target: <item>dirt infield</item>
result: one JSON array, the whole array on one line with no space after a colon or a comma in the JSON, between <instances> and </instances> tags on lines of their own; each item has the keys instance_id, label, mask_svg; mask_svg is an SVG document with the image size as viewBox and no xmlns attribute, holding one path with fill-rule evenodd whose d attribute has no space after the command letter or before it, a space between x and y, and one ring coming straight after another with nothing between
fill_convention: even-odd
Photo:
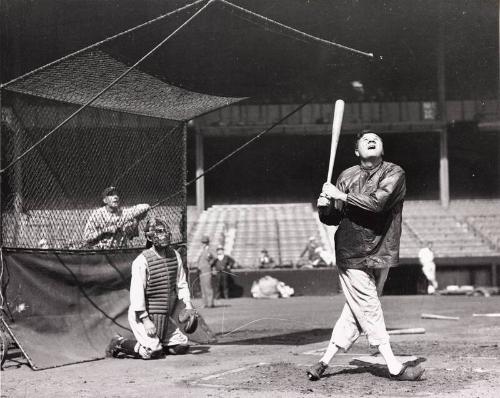
<instances>
[{"instance_id":1,"label":"dirt infield","mask_svg":"<svg viewBox=\"0 0 500 398\"><path fill-rule=\"evenodd\" d=\"M386 369L376 351L369 347L365 338L361 337L352 350L336 357L322 379L316 382L307 381L305 368L319 359L330 335L332 324L340 312L343 302L342 295L326 297L300 297L276 300L235 299L219 301L217 308L200 310L220 341L212 346L193 346L189 355L149 361L126 359L108 359L34 372L19 357L8 360L2 374L1 397L136 397L140 396L163 397L333 397L375 396L380 397L497 397L500 391L500 318L472 317L473 313L499 312L500 297L426 296L387 296L382 298L388 329L426 328L425 334L391 335L395 353L404 360L419 361L426 370L421 382L398 382L388 379ZM455 316L460 320L420 319L422 313Z\"/></svg>"}]
</instances>

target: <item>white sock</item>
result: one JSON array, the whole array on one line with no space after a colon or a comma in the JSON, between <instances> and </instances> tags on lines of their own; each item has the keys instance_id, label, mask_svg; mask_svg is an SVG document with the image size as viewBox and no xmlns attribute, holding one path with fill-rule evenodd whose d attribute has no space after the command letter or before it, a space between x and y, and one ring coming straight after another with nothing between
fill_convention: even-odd
<instances>
[{"instance_id":1,"label":"white sock","mask_svg":"<svg viewBox=\"0 0 500 398\"><path fill-rule=\"evenodd\" d=\"M402 369L403 365L395 356L389 343L385 343L378 346L379 351L383 357L388 367L390 373L394 375L399 374Z\"/></svg>"},{"instance_id":2,"label":"white sock","mask_svg":"<svg viewBox=\"0 0 500 398\"><path fill-rule=\"evenodd\" d=\"M320 360L320 362L322 362L327 365L328 365L338 351L339 349L339 347L332 342L330 342L325 353Z\"/></svg>"}]
</instances>

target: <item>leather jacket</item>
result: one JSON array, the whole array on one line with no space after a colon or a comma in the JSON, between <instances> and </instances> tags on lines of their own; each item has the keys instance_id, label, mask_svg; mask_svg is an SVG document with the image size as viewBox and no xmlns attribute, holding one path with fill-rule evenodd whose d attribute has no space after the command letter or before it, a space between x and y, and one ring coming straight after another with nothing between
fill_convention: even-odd
<instances>
[{"instance_id":1,"label":"leather jacket","mask_svg":"<svg viewBox=\"0 0 500 398\"><path fill-rule=\"evenodd\" d=\"M399 261L399 255L403 202L406 191L404 170L400 166L383 161L372 169L363 169L360 165L354 166L342 172L337 181L336 187L347 194L347 201L331 200L329 205L318 208L319 218L325 225L339 225L335 235L335 249L337 266L344 268L385 268L397 265Z\"/></svg>"}]
</instances>

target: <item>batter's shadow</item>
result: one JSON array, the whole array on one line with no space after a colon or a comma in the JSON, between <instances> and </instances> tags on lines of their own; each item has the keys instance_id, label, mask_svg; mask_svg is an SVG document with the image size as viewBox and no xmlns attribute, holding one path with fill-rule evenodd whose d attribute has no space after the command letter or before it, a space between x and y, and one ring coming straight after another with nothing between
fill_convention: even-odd
<instances>
[{"instance_id":1,"label":"batter's shadow","mask_svg":"<svg viewBox=\"0 0 500 398\"><path fill-rule=\"evenodd\" d=\"M349 365L357 366L357 368L353 368L343 369L342 370L325 374L321 377L326 379L332 377L344 374L349 375L359 374L364 373L369 373L377 377L388 379L391 378L386 365L378 364L373 364L369 363L356 359L355 359L351 361L350 360ZM417 359L410 361L404 363L413 366L425 362L427 359L423 357L418 357Z\"/></svg>"}]
</instances>

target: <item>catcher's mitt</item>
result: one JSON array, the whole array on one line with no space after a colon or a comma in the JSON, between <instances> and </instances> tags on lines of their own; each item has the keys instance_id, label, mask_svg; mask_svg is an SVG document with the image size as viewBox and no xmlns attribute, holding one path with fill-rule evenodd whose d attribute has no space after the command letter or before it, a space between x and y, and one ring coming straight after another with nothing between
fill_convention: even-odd
<instances>
[{"instance_id":1,"label":"catcher's mitt","mask_svg":"<svg viewBox=\"0 0 500 398\"><path fill-rule=\"evenodd\" d=\"M190 334L194 332L197 328L198 324L198 312L194 309L182 309L178 316L178 320L182 329L185 333Z\"/></svg>"}]
</instances>

